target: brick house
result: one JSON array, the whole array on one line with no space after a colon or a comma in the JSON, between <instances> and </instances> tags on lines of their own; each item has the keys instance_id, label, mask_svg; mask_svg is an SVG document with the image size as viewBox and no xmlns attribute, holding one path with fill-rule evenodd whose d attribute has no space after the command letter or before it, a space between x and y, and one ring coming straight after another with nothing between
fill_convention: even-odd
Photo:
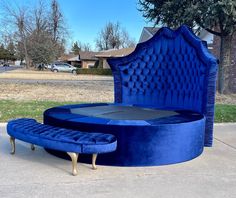
<instances>
[{"instance_id":1,"label":"brick house","mask_svg":"<svg viewBox=\"0 0 236 198\"><path fill-rule=\"evenodd\" d=\"M94 67L95 64L97 60L99 59L94 56L99 52L84 51L81 51L78 55L72 54L66 54L58 58L58 61L61 61L66 62L74 66L78 66L82 68L90 68Z\"/></svg>"},{"instance_id":2,"label":"brick house","mask_svg":"<svg viewBox=\"0 0 236 198\"><path fill-rule=\"evenodd\" d=\"M96 54L95 57L99 59L99 66L100 68L104 68L105 69L110 68L109 64L107 62L107 58L114 57L120 57L125 56L129 54L134 51L135 48L124 48L120 49L113 49L101 51Z\"/></svg>"}]
</instances>

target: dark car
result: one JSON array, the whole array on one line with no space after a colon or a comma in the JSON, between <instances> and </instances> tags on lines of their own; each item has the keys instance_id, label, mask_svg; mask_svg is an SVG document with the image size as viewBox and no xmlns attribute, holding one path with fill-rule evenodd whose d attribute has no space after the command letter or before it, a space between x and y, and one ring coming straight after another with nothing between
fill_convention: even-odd
<instances>
[{"instance_id":1,"label":"dark car","mask_svg":"<svg viewBox=\"0 0 236 198\"><path fill-rule=\"evenodd\" d=\"M4 62L6 63L3 63L3 67L9 67L9 63L8 62Z\"/></svg>"}]
</instances>

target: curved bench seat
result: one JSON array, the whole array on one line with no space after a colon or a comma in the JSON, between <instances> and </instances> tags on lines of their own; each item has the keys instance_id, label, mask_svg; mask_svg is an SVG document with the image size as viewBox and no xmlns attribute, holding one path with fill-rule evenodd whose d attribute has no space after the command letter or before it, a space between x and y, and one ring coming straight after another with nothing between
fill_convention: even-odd
<instances>
[{"instance_id":1,"label":"curved bench seat","mask_svg":"<svg viewBox=\"0 0 236 198\"><path fill-rule=\"evenodd\" d=\"M117 142L115 136L110 134L96 133L90 133L73 130L41 124L32 119L24 118L13 120L8 122L7 127L7 133L10 135L13 148L12 153L13 155L15 152L15 139L17 139L46 148L51 149L67 152L70 156L72 158L72 162L76 161L73 166L73 174L76 175L77 173L77 169L76 162L77 164L78 153L93 154L93 168L96 169L95 163L97 154L111 152L117 149L116 148ZM34 149L34 146L31 147Z\"/></svg>"}]
</instances>

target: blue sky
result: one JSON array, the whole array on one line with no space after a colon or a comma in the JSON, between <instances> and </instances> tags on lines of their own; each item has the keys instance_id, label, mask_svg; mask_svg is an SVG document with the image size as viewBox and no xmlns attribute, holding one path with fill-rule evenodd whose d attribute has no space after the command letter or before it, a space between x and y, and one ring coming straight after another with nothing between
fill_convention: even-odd
<instances>
[{"instance_id":1,"label":"blue sky","mask_svg":"<svg viewBox=\"0 0 236 198\"><path fill-rule=\"evenodd\" d=\"M121 26L127 30L131 37L135 38L138 42L143 26L152 26L152 24L148 23L146 19L142 17L142 13L137 10L138 6L138 0L58 0L60 7L65 19L67 26L69 29L70 35L67 39L67 43L68 47L75 41L80 41L83 43L90 43L94 50L95 46L95 40L99 33L106 23L111 22L119 22ZM26 5L30 7L37 4L38 0L0 0L1 1L6 1L11 4L15 4L21 6ZM51 0L43 0L44 3L50 4ZM0 9L1 12L1 6Z\"/></svg>"},{"instance_id":2,"label":"blue sky","mask_svg":"<svg viewBox=\"0 0 236 198\"><path fill-rule=\"evenodd\" d=\"M147 20L142 17L142 13L137 10L137 0L58 0L62 11L66 19L66 21L71 32L71 40L70 42L78 40L82 42L89 43L93 46L95 46L94 41L97 36L99 31L104 27L107 22L120 22L121 26L125 28L129 33L133 37L138 41L139 37L144 26L153 25L147 23Z\"/></svg>"}]
</instances>

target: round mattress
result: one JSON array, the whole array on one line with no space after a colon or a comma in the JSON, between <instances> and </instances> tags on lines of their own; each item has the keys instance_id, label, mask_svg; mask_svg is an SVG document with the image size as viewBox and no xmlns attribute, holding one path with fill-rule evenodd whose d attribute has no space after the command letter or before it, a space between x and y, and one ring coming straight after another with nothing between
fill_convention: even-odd
<instances>
[{"instance_id":1,"label":"round mattress","mask_svg":"<svg viewBox=\"0 0 236 198\"><path fill-rule=\"evenodd\" d=\"M189 160L198 156L202 153L204 145L205 117L198 113L190 111L178 110L167 110L137 106L127 106L119 104L110 104L101 103L97 104L89 104L69 105L56 107L49 109L44 112L44 124L73 129L82 131L107 133L115 135L117 139L117 150L111 153L98 155L97 164L120 166L144 166L161 165L177 163ZM52 154L63 157L63 153L55 151L49 150ZM87 156L83 156L79 161L89 162Z\"/></svg>"}]
</instances>

